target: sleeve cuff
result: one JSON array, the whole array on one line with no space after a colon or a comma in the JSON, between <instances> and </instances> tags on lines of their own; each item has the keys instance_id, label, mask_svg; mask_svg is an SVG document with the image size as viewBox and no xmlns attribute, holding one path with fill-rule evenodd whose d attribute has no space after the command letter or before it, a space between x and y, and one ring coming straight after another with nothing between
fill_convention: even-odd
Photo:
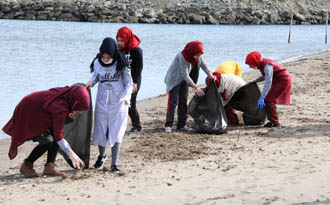
<instances>
[{"instance_id":1,"label":"sleeve cuff","mask_svg":"<svg viewBox=\"0 0 330 205\"><path fill-rule=\"evenodd\" d=\"M62 150L66 153L68 153L71 149L70 145L68 143L65 139L63 139L57 142L57 143Z\"/></svg>"}]
</instances>

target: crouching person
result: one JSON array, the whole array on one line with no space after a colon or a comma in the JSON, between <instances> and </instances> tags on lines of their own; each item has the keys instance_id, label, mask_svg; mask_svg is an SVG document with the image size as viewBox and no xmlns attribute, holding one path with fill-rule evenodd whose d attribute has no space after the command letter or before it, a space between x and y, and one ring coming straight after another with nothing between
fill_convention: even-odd
<instances>
[{"instance_id":1,"label":"crouching person","mask_svg":"<svg viewBox=\"0 0 330 205\"><path fill-rule=\"evenodd\" d=\"M226 115L228 125L238 125L239 123L237 114L236 114L234 109L229 103L231 99L234 95L237 90L246 84L244 80L242 78L232 74L222 74L218 72L214 72L213 75L216 76L216 81L215 81L218 92L222 100L224 107Z\"/></svg>"},{"instance_id":2,"label":"crouching person","mask_svg":"<svg viewBox=\"0 0 330 205\"><path fill-rule=\"evenodd\" d=\"M20 168L20 172L26 177L30 178L39 176L33 168L33 163L47 151L48 155L43 174L48 175L59 176L64 174L55 169L54 163L56 158L57 152L59 147L67 154L74 167L79 169L84 167L84 163L72 150L70 146L64 138L63 134L64 130L64 125L66 121L67 117L74 118L74 114L78 114L85 110L88 110L90 105L90 96L87 90L84 86L66 86L43 91L35 92L24 97L16 107L12 117L2 130L6 133L11 136L11 146L8 154L10 159L14 159L17 155L19 146L29 140L36 141L40 143L34 148L30 154L24 161Z\"/></svg>"}]
</instances>

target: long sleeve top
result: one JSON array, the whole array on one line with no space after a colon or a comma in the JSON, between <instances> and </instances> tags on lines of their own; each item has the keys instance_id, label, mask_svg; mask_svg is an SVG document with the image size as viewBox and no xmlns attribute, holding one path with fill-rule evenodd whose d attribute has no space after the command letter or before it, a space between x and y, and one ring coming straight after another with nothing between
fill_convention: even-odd
<instances>
[{"instance_id":1,"label":"long sleeve top","mask_svg":"<svg viewBox=\"0 0 330 205\"><path fill-rule=\"evenodd\" d=\"M271 64L267 64L264 69L265 74L263 77L263 75L255 79L256 82L260 82L265 80L265 83L261 93L261 98L265 98L267 95L272 85L273 75L273 66Z\"/></svg>"},{"instance_id":2,"label":"long sleeve top","mask_svg":"<svg viewBox=\"0 0 330 205\"><path fill-rule=\"evenodd\" d=\"M192 67L191 63L187 62L184 58L181 52L177 54L168 70L164 80L166 85L166 91L167 93L184 80L187 84L189 84L194 81L190 78L189 74L191 71ZM206 74L211 71L208 68L207 64L206 64L201 56L198 61L197 68L198 69L202 68L203 70Z\"/></svg>"},{"instance_id":3,"label":"long sleeve top","mask_svg":"<svg viewBox=\"0 0 330 205\"><path fill-rule=\"evenodd\" d=\"M129 62L130 67L131 71L131 75L132 77L133 83L137 83L141 80L141 76L143 68L143 50L139 47L136 48L131 51L125 52L125 55Z\"/></svg>"},{"instance_id":4,"label":"long sleeve top","mask_svg":"<svg viewBox=\"0 0 330 205\"><path fill-rule=\"evenodd\" d=\"M109 67L104 67L99 63L97 59L94 62L94 72L90 80L94 85L99 83L98 88L97 101L95 106L95 110L99 109L103 110L102 102L110 99L110 104L114 104L119 102L124 99L129 101L131 96L133 82L132 81L130 70L128 67L123 68L123 70L119 71L116 69L117 63Z\"/></svg>"},{"instance_id":5,"label":"long sleeve top","mask_svg":"<svg viewBox=\"0 0 330 205\"><path fill-rule=\"evenodd\" d=\"M219 85L218 92L220 95L223 101L223 105L227 105L237 90L246 84L244 80L241 78L233 74L222 74L221 76L221 80Z\"/></svg>"}]
</instances>

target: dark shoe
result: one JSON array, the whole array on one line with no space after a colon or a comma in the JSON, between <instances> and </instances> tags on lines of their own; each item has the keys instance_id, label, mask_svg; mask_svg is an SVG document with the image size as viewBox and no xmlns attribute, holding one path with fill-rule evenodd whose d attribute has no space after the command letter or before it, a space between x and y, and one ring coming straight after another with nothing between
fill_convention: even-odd
<instances>
[{"instance_id":1,"label":"dark shoe","mask_svg":"<svg viewBox=\"0 0 330 205\"><path fill-rule=\"evenodd\" d=\"M126 132L129 134L134 134L141 133L141 129L135 128L133 128L128 131Z\"/></svg>"},{"instance_id":2,"label":"dark shoe","mask_svg":"<svg viewBox=\"0 0 330 205\"><path fill-rule=\"evenodd\" d=\"M21 165L20 170L20 171L25 177L30 178L38 177L38 175L34 169L33 168L33 164L29 162L25 162Z\"/></svg>"},{"instance_id":3,"label":"dark shoe","mask_svg":"<svg viewBox=\"0 0 330 205\"><path fill-rule=\"evenodd\" d=\"M52 163L47 163L44 168L43 175L54 176L65 176L65 174L61 172L56 169L54 164Z\"/></svg>"},{"instance_id":4,"label":"dark shoe","mask_svg":"<svg viewBox=\"0 0 330 205\"><path fill-rule=\"evenodd\" d=\"M274 124L270 122L268 122L268 123L263 126L266 127L270 128L275 127L280 127L280 126L279 122L278 124Z\"/></svg>"},{"instance_id":5,"label":"dark shoe","mask_svg":"<svg viewBox=\"0 0 330 205\"><path fill-rule=\"evenodd\" d=\"M94 168L97 169L102 169L104 165L104 163L107 158L106 154L105 156L98 156L98 158L95 164L94 163Z\"/></svg>"},{"instance_id":6,"label":"dark shoe","mask_svg":"<svg viewBox=\"0 0 330 205\"><path fill-rule=\"evenodd\" d=\"M111 165L111 172L115 174L119 174L120 171L116 165Z\"/></svg>"}]
</instances>

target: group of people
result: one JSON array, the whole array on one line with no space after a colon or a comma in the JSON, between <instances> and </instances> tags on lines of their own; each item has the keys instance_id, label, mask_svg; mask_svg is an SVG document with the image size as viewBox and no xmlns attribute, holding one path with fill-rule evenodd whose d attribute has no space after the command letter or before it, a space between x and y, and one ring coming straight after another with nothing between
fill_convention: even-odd
<instances>
[{"instance_id":1,"label":"group of people","mask_svg":"<svg viewBox=\"0 0 330 205\"><path fill-rule=\"evenodd\" d=\"M166 88L168 95L168 105L166 115L165 132L171 133L174 119L174 113L177 105L178 118L177 125L177 131L189 130L193 130L185 126L187 118L187 109L188 87L194 88L197 96L204 96L203 90L196 85L200 68L208 75L207 81L214 80L225 109L227 119L229 125L235 125L239 124L235 111L228 103L238 89L247 83L241 78L242 72L241 66L237 63L232 61L226 61L220 64L213 73L209 70L202 57L203 51L203 44L199 41L193 41L188 43L182 51L177 54L168 70L165 78ZM251 82L258 82L265 81L257 106L260 110L265 107L266 112L269 122L264 125L266 127L278 127L280 125L276 111L276 104L282 104L286 105L290 104L291 84L291 78L289 73L283 66L272 60L266 58L262 58L258 50L248 54L245 62L250 68L260 70L261 76Z\"/></svg>"},{"instance_id":2,"label":"group of people","mask_svg":"<svg viewBox=\"0 0 330 205\"><path fill-rule=\"evenodd\" d=\"M130 116L133 128L127 133L139 133L142 129L139 114L136 108L136 99L141 83L141 74L143 67L143 55L142 50L139 46L140 40L128 27L121 27L117 33L117 41L111 38L104 39L98 53L92 62L90 67L93 74L86 86L87 90L98 83L98 88L95 106L94 131L93 138L93 143L99 147L99 155L94 167L101 170L107 157L105 148L108 140L111 147L111 172L118 173L117 161L120 149L120 145L123 137L126 131L128 114Z\"/></svg>"},{"instance_id":3,"label":"group of people","mask_svg":"<svg viewBox=\"0 0 330 205\"><path fill-rule=\"evenodd\" d=\"M29 140L40 142L22 164L20 168L21 173L27 177L38 177L33 167L33 163L48 150L48 155L43 174L53 176L64 175L55 168L54 164L58 148L62 149L71 160L74 167L79 169L84 167L84 163L73 151L63 135L64 125L69 120L74 120L75 115L89 109L91 103L89 89L98 84L94 116L93 144L98 145L99 155L94 165L95 169L102 169L107 158L106 151L107 140L111 147L111 172L119 173L117 162L123 137L126 132L128 115L131 119L132 127L127 133L140 133L142 129L139 114L136 107L136 100L141 84L141 75L143 67L143 53L139 45L141 40L127 27L122 27L118 31L115 39L109 37L104 39L96 56L92 61L90 67L92 75L86 86L78 85L55 88L49 90L36 92L24 97L15 108L13 116L3 128L4 132L11 136L12 140L9 152L9 158L14 159L17 154L18 146ZM243 71L238 63L229 61L224 62L217 67L215 72L211 72L202 57L204 50L202 42L198 41L193 41L186 44L183 50L176 55L165 76L166 91L168 98L165 126L165 132L170 133L173 127L175 110L178 105L178 119L176 127L178 131L189 131L193 129L186 126L187 114L187 103L189 86L193 88L198 96L203 96L204 92L197 84L200 67L208 75L208 81L215 81L217 87L225 108L229 124L238 124L238 119L233 108L226 105L236 91L246 83L241 77ZM276 104L290 104L291 77L285 68L272 60L263 58L259 52L255 51L248 54L245 63L254 69L259 69L262 75L254 82L266 81L257 105L260 108L266 107L267 116L269 121L265 127L278 127L279 123L276 111Z\"/></svg>"},{"instance_id":4,"label":"group of people","mask_svg":"<svg viewBox=\"0 0 330 205\"><path fill-rule=\"evenodd\" d=\"M142 129L139 114L136 108L136 99L141 83L141 75L143 67L143 54L142 50L139 46L140 40L128 27L121 27L117 33L116 40L112 38L106 38L103 40L98 53L91 63L90 67L92 76L85 86L78 85L54 88L48 90L36 92L26 96L19 102L15 109L12 117L2 130L6 133L11 136L12 141L8 155L10 159L16 158L18 147L27 141L32 140L39 143L32 151L30 155L25 159L20 168L20 172L25 176L29 178L39 176L33 167L34 162L48 151L47 160L42 174L52 176L62 176L64 174L56 169L54 164L59 147L68 156L72 163L73 167L79 169L84 167L84 163L71 148L69 144L64 137L64 124L74 119L76 115L89 109L91 103L90 98L89 89L98 83L98 88L95 107L93 142L99 149L99 155L94 166L97 170L103 168L104 162L106 158L106 144L108 140L111 147L111 172L116 173L120 171L117 166L117 161L119 154L121 142L126 130L128 116L130 116L133 127L127 133L139 133Z\"/></svg>"}]
</instances>

